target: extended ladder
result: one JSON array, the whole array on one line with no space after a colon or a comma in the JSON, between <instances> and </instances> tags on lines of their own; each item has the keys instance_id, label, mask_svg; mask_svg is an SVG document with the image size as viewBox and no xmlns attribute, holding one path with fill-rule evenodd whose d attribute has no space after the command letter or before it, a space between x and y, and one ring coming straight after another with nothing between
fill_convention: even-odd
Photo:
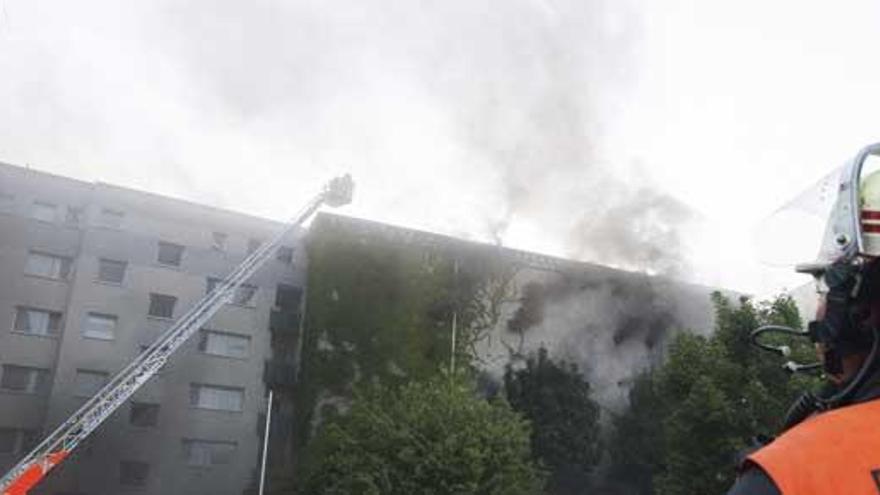
<instances>
[{"instance_id":1,"label":"extended ladder","mask_svg":"<svg viewBox=\"0 0 880 495\"><path fill-rule=\"evenodd\" d=\"M146 382L158 372L176 350L190 337L200 329L271 256L283 241L286 235L301 225L323 204L335 207L350 203L354 185L349 175L332 180L279 232L270 240L264 243L229 274L208 294L199 301L125 368L119 372L95 395L84 404L60 426L43 440L0 480L0 492L4 495L24 495L44 477L52 468L60 463L94 430Z\"/></svg>"}]
</instances>

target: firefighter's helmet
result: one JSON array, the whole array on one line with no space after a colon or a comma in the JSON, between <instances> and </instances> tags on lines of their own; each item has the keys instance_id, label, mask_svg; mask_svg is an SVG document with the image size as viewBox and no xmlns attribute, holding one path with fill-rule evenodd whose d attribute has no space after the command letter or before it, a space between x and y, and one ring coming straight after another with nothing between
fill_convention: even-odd
<instances>
[{"instance_id":1,"label":"firefighter's helmet","mask_svg":"<svg viewBox=\"0 0 880 495\"><path fill-rule=\"evenodd\" d=\"M876 170L865 177L861 180L860 189L860 218L863 243L862 254L873 257L880 257L880 170Z\"/></svg>"}]
</instances>

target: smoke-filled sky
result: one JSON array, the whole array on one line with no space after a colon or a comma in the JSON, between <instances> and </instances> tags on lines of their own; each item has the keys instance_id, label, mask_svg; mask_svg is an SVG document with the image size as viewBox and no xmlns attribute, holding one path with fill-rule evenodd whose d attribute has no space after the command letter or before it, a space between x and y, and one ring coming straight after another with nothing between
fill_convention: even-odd
<instances>
[{"instance_id":1,"label":"smoke-filled sky","mask_svg":"<svg viewBox=\"0 0 880 495\"><path fill-rule=\"evenodd\" d=\"M868 143L880 139L880 67L874 61L880 4L866 0L834 4L818 1L507 0L380 1L346 0L158 0L149 2L0 0L0 160L87 180L99 180L279 219L284 218L333 173L350 170L359 186L348 214L509 246L655 272L759 294L799 282L760 264L752 242L756 225L773 210Z\"/></svg>"}]
</instances>

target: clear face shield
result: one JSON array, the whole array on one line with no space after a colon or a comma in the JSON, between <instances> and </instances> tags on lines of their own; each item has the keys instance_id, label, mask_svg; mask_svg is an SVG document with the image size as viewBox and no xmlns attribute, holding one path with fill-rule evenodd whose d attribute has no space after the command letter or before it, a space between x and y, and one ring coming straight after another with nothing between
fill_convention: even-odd
<instances>
[{"instance_id":1,"label":"clear face shield","mask_svg":"<svg viewBox=\"0 0 880 495\"><path fill-rule=\"evenodd\" d=\"M841 372L841 360L843 356L870 348L865 364L840 392L829 398L811 397L812 404L821 409L846 401L866 378L869 370L877 361L880 338L876 329L858 314L866 301L877 297L876 282L880 275L872 261L880 256L880 143L863 148L851 161L836 169L772 214L759 228L759 248L763 262L775 266L790 266L798 272L813 275L817 289L824 297L825 311L821 319L810 322L807 331L773 325L762 327L752 332L752 343L758 347L788 357L789 346L772 345L761 341L762 334L773 333L810 338L813 342L822 344L824 358L822 363L802 364L789 361L783 367L791 372L824 370L837 377Z\"/></svg>"},{"instance_id":2,"label":"clear face shield","mask_svg":"<svg viewBox=\"0 0 880 495\"><path fill-rule=\"evenodd\" d=\"M834 262L852 262L861 257L880 257L880 242L874 242L875 237L880 241L880 175L873 175L880 172L880 143L863 148L854 158L823 177L812 186L778 209L758 226L756 239L760 260L766 265L773 267L787 267L801 273L814 275L820 281L825 270ZM870 218L870 210L873 205L878 210L877 219ZM877 194L877 199L873 200L864 193ZM869 204L863 205L863 200L867 200ZM877 228L871 227L876 222ZM862 190L866 187L872 190Z\"/></svg>"},{"instance_id":3,"label":"clear face shield","mask_svg":"<svg viewBox=\"0 0 880 495\"><path fill-rule=\"evenodd\" d=\"M798 272L813 275L818 293L825 296L827 306L833 302L841 307L854 304L866 275L863 268L870 260L880 256L880 143L863 148L852 160L834 170L768 217L759 228L759 251L763 262L773 266L789 266ZM832 315L819 322L811 322L809 332L776 326L763 327L753 332L753 341L758 347L784 355L785 346L771 346L759 343L758 336L763 333L774 332L807 337L829 346L846 336L845 315ZM785 367L791 371L813 370L818 368L817 364L807 365L787 363ZM823 333L812 328L824 325L831 328ZM829 323L830 319L839 317L839 321ZM829 297L831 291L837 291L835 297Z\"/></svg>"}]
</instances>

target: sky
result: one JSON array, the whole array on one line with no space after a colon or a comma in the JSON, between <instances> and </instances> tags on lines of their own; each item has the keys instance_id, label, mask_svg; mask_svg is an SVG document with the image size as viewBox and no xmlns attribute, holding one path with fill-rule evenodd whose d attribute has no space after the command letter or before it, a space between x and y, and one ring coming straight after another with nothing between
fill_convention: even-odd
<instances>
[{"instance_id":1,"label":"sky","mask_svg":"<svg viewBox=\"0 0 880 495\"><path fill-rule=\"evenodd\" d=\"M86 180L98 180L277 219L289 217L329 176L351 171L357 184L356 197L346 214L544 253L651 272L755 294L766 294L807 282L763 258L761 227L772 213L870 142L880 140L880 65L874 62L880 3L863 0L832 4L820 1L478 0L280 0L50 1L0 0L0 161Z\"/></svg>"}]
</instances>

